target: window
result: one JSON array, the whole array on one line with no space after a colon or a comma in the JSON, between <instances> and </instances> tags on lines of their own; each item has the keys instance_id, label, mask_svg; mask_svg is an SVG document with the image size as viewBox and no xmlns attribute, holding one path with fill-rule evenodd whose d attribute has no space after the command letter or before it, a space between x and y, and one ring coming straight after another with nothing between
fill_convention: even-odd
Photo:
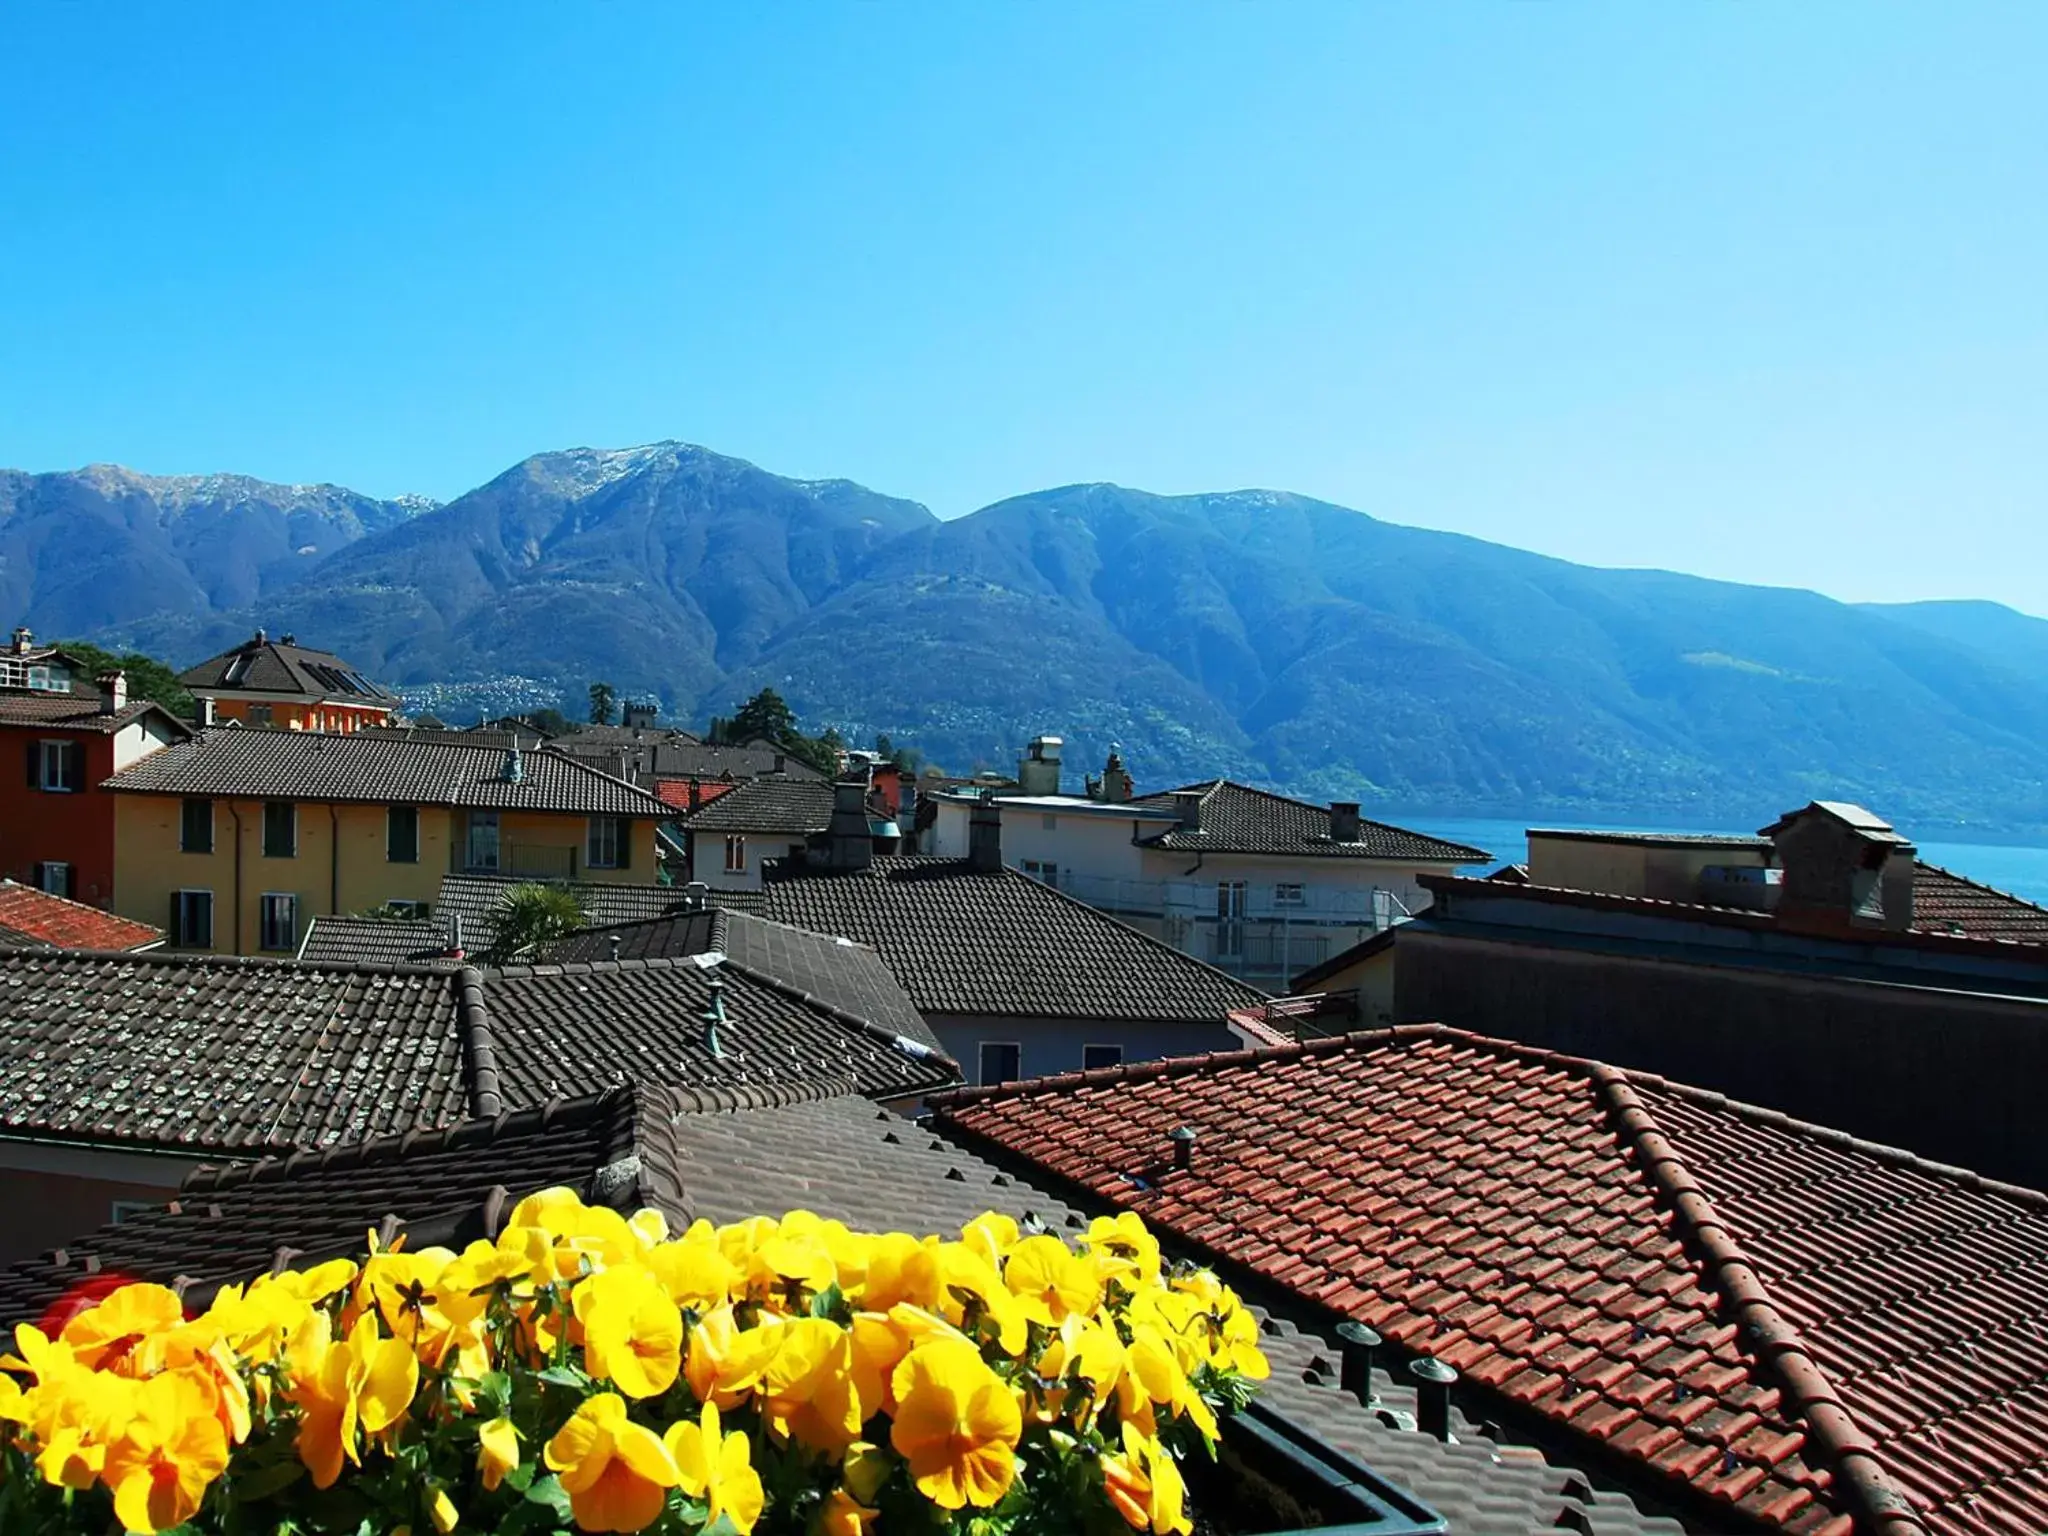
<instances>
[{"instance_id":1,"label":"window","mask_svg":"<svg viewBox=\"0 0 2048 1536\"><path fill-rule=\"evenodd\" d=\"M214 803L211 799L189 798L182 802L181 831L181 850L190 853L211 854L214 850Z\"/></svg>"},{"instance_id":2,"label":"window","mask_svg":"<svg viewBox=\"0 0 2048 1536\"><path fill-rule=\"evenodd\" d=\"M35 867L36 884L42 891L56 896L68 898L73 895L73 866L65 862L46 861L37 863Z\"/></svg>"},{"instance_id":3,"label":"window","mask_svg":"<svg viewBox=\"0 0 2048 1536\"><path fill-rule=\"evenodd\" d=\"M418 830L418 808L413 806L390 806L387 812L387 861L398 863L417 863L419 855Z\"/></svg>"},{"instance_id":4,"label":"window","mask_svg":"<svg viewBox=\"0 0 2048 1536\"><path fill-rule=\"evenodd\" d=\"M414 899L391 899L384 904L385 910L395 917L426 921L431 915L431 903Z\"/></svg>"},{"instance_id":5,"label":"window","mask_svg":"<svg viewBox=\"0 0 2048 1536\"><path fill-rule=\"evenodd\" d=\"M30 743L28 751L28 782L30 787L49 792L77 792L83 789L83 767L81 750L77 743L65 740L43 740Z\"/></svg>"},{"instance_id":6,"label":"window","mask_svg":"<svg viewBox=\"0 0 2048 1536\"><path fill-rule=\"evenodd\" d=\"M496 810L473 810L468 813L467 830L467 869L481 871L496 871L500 864L499 819Z\"/></svg>"},{"instance_id":7,"label":"window","mask_svg":"<svg viewBox=\"0 0 2048 1536\"><path fill-rule=\"evenodd\" d=\"M1058 887L1058 866L1055 861L1020 860L1020 866L1023 873L1032 878L1054 887Z\"/></svg>"},{"instance_id":8,"label":"window","mask_svg":"<svg viewBox=\"0 0 2048 1536\"><path fill-rule=\"evenodd\" d=\"M263 834L263 855L270 858L292 858L296 856L297 817L295 803L288 801L266 801L264 807Z\"/></svg>"},{"instance_id":9,"label":"window","mask_svg":"<svg viewBox=\"0 0 2048 1536\"><path fill-rule=\"evenodd\" d=\"M209 949L213 947L213 893L209 890L179 890L172 895L171 933L173 945L178 948Z\"/></svg>"},{"instance_id":10,"label":"window","mask_svg":"<svg viewBox=\"0 0 2048 1536\"><path fill-rule=\"evenodd\" d=\"M246 716L248 724L252 726L267 727L273 725L273 707L268 704L250 704L247 709Z\"/></svg>"},{"instance_id":11,"label":"window","mask_svg":"<svg viewBox=\"0 0 2048 1536\"><path fill-rule=\"evenodd\" d=\"M745 873L747 866L746 839L742 836L728 834L725 838L724 870L728 873Z\"/></svg>"},{"instance_id":12,"label":"window","mask_svg":"<svg viewBox=\"0 0 2048 1536\"><path fill-rule=\"evenodd\" d=\"M587 867L613 869L630 867L631 850L631 822L628 818L596 817L590 819L587 844Z\"/></svg>"},{"instance_id":13,"label":"window","mask_svg":"<svg viewBox=\"0 0 2048 1536\"><path fill-rule=\"evenodd\" d=\"M116 1199L111 1202L110 1219L113 1224L120 1224L158 1208L152 1202L132 1199Z\"/></svg>"},{"instance_id":14,"label":"window","mask_svg":"<svg viewBox=\"0 0 2048 1536\"><path fill-rule=\"evenodd\" d=\"M1123 1046L1115 1044L1084 1045L1083 1056L1083 1070L1095 1070L1121 1066L1124 1054Z\"/></svg>"},{"instance_id":15,"label":"window","mask_svg":"<svg viewBox=\"0 0 2048 1536\"><path fill-rule=\"evenodd\" d=\"M1021 1047L1015 1042L984 1042L979 1045L979 1084L991 1085L1020 1080L1021 1076Z\"/></svg>"},{"instance_id":16,"label":"window","mask_svg":"<svg viewBox=\"0 0 2048 1536\"><path fill-rule=\"evenodd\" d=\"M1223 881L1217 885L1217 926L1215 955L1219 959L1237 959L1243 956L1244 921L1247 904L1247 884L1242 881Z\"/></svg>"},{"instance_id":17,"label":"window","mask_svg":"<svg viewBox=\"0 0 2048 1536\"><path fill-rule=\"evenodd\" d=\"M261 899L261 911L259 945L264 951L295 951L297 941L296 918L297 895L289 893L265 893Z\"/></svg>"},{"instance_id":18,"label":"window","mask_svg":"<svg viewBox=\"0 0 2048 1536\"><path fill-rule=\"evenodd\" d=\"M1282 883L1274 886L1274 901L1276 905L1291 906L1301 906L1304 901L1304 889L1301 883Z\"/></svg>"}]
</instances>

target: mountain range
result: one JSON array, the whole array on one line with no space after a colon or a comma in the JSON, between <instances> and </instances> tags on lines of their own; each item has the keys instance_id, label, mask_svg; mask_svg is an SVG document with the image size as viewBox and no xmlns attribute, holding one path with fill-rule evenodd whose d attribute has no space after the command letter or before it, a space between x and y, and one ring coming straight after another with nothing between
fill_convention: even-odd
<instances>
[{"instance_id":1,"label":"mountain range","mask_svg":"<svg viewBox=\"0 0 2048 1536\"><path fill-rule=\"evenodd\" d=\"M772 684L806 723L864 741L881 730L953 771L1008 764L1021 741L1046 730L1068 737L1070 762L1094 767L1116 741L1145 787L1225 773L1322 798L1353 797L1386 811L1743 827L1812 797L1862 800L1910 827L2048 830L2048 623L1990 603L1846 605L1810 592L1582 566L1460 536L1410 528L1295 494L1255 491L1167 497L1098 483L1021 495L952 521L844 480L792 480L699 447L667 442L630 450L541 453L447 505L221 476L159 479L109 467L41 476L0 471L0 620L192 663L265 626L333 651L451 720L520 703L574 706L600 677L690 723Z\"/></svg>"}]
</instances>

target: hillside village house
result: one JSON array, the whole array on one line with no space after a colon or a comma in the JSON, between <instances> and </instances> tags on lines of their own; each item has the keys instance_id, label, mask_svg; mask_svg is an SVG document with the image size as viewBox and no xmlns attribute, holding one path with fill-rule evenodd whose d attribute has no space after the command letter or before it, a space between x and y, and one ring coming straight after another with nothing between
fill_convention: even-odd
<instances>
[{"instance_id":1,"label":"hillside village house","mask_svg":"<svg viewBox=\"0 0 2048 1536\"><path fill-rule=\"evenodd\" d=\"M274 642L259 628L251 639L180 674L179 681L194 695L205 723L237 722L245 726L345 733L388 722L399 705L397 698L333 654L299 646L291 633Z\"/></svg>"},{"instance_id":2,"label":"hillside village house","mask_svg":"<svg viewBox=\"0 0 2048 1536\"><path fill-rule=\"evenodd\" d=\"M115 892L115 805L100 786L109 776L192 734L188 727L155 702L128 699L125 675L115 672L96 679L87 676L81 663L54 648L36 648L29 631L18 628L0 659L0 736L10 743L14 768L0 774L0 876L96 907L109 907Z\"/></svg>"},{"instance_id":3,"label":"hillside village house","mask_svg":"<svg viewBox=\"0 0 2048 1536\"><path fill-rule=\"evenodd\" d=\"M652 885L658 880L654 826L671 811L652 795L558 754L319 732L257 731L214 727L107 780L115 802L117 911L166 926L173 948L240 954L295 954L311 917L395 906L420 911L430 908L444 873L468 873Z\"/></svg>"},{"instance_id":4,"label":"hillside village house","mask_svg":"<svg viewBox=\"0 0 2048 1536\"><path fill-rule=\"evenodd\" d=\"M920 847L939 856L966 856L972 805L988 795L1002 814L1005 862L1236 976L1276 984L1390 926L1427 902L1420 879L1489 860L1487 852L1362 818L1355 802L1320 806L1220 779L1138 797L1117 753L1080 796L1062 793L1061 737L1041 736L1029 743L1013 790L965 789L937 792Z\"/></svg>"},{"instance_id":5,"label":"hillside village house","mask_svg":"<svg viewBox=\"0 0 2048 1536\"><path fill-rule=\"evenodd\" d=\"M875 852L895 853L902 833L892 806L900 790L893 764L879 770L859 768L835 784L818 777L777 772L750 779L681 818L680 830L688 851L689 878L718 891L756 891L762 888L766 863L801 853L811 839L826 834L834 816L835 794L855 796Z\"/></svg>"}]
</instances>

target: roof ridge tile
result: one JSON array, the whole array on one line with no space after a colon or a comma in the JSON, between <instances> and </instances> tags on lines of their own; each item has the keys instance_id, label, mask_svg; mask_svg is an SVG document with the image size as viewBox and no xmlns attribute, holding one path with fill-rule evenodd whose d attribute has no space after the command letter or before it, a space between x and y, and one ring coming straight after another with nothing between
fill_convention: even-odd
<instances>
[{"instance_id":1,"label":"roof ridge tile","mask_svg":"<svg viewBox=\"0 0 2048 1536\"><path fill-rule=\"evenodd\" d=\"M1600 1063L1589 1063L1595 1094L1621 1139L1634 1147L1641 1176L1661 1197L1705 1261L1709 1280L1734 1312L1758 1357L1769 1362L1785 1393L1833 1469L1835 1482L1864 1525L1887 1536L1924 1536L1925 1529L1906 1496L1892 1486L1872 1440L1860 1429L1825 1370L1808 1350L1796 1326L1778 1310L1751 1262L1625 1073Z\"/></svg>"}]
</instances>

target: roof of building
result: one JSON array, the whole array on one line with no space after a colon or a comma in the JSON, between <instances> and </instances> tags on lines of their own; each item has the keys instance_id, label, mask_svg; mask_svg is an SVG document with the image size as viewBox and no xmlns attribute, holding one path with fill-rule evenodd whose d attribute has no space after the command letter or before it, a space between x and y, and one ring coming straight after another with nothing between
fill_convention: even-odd
<instances>
[{"instance_id":1,"label":"roof of building","mask_svg":"<svg viewBox=\"0 0 2048 1536\"><path fill-rule=\"evenodd\" d=\"M581 932L549 946L549 963L611 959L685 958L709 952L723 953L729 962L807 993L845 1012L941 1049L940 1043L882 957L874 949L842 937L817 933L730 909L716 907Z\"/></svg>"},{"instance_id":2,"label":"roof of building","mask_svg":"<svg viewBox=\"0 0 2048 1536\"><path fill-rule=\"evenodd\" d=\"M717 780L706 781L691 779L656 779L642 784L667 805L676 810L686 813L700 808L736 787L736 783Z\"/></svg>"},{"instance_id":3,"label":"roof of building","mask_svg":"<svg viewBox=\"0 0 2048 1536\"><path fill-rule=\"evenodd\" d=\"M464 1031L477 1021L451 977L422 970L332 969L279 961L145 954L0 950L0 1135L28 1132L67 1139L214 1151L331 1144L461 1118L474 1108Z\"/></svg>"},{"instance_id":4,"label":"roof of building","mask_svg":"<svg viewBox=\"0 0 2048 1536\"><path fill-rule=\"evenodd\" d=\"M487 949L495 938L495 909L510 889L537 882L512 876L443 875L431 917L444 926L460 915L464 946L473 953ZM590 926L607 926L649 919L677 910L686 900L684 891L674 886L627 883L556 881L547 883L573 892Z\"/></svg>"},{"instance_id":5,"label":"roof of building","mask_svg":"<svg viewBox=\"0 0 2048 1536\"><path fill-rule=\"evenodd\" d=\"M164 931L9 879L0 879L0 946L129 951L149 948L164 942Z\"/></svg>"},{"instance_id":6,"label":"roof of building","mask_svg":"<svg viewBox=\"0 0 2048 1536\"><path fill-rule=\"evenodd\" d=\"M178 680L190 690L268 693L283 697L330 701L390 709L398 705L396 697L332 653L300 646L288 635L273 641L261 629L249 640L180 674Z\"/></svg>"},{"instance_id":7,"label":"roof of building","mask_svg":"<svg viewBox=\"0 0 2048 1536\"><path fill-rule=\"evenodd\" d=\"M438 969L457 969L462 962L451 955L452 939L443 924L437 921L330 916L313 917L296 958L303 962L325 965L369 964L378 965L424 965Z\"/></svg>"},{"instance_id":8,"label":"roof of building","mask_svg":"<svg viewBox=\"0 0 2048 1536\"><path fill-rule=\"evenodd\" d=\"M767 860L756 912L763 916L821 933L843 935L877 950L923 1014L1220 1023L1230 1009L1258 1001L1264 993L1014 869L979 874L965 860L906 855L877 857L867 870L837 874L797 860Z\"/></svg>"},{"instance_id":9,"label":"roof of building","mask_svg":"<svg viewBox=\"0 0 2048 1536\"><path fill-rule=\"evenodd\" d=\"M405 1230L411 1246L456 1245L496 1233L517 1198L542 1187L567 1186L619 1211L659 1208L676 1228L695 1218L723 1223L803 1208L861 1229L951 1233L990 1208L1070 1233L1082 1224L1083 1210L864 1100L821 1086L802 1090L627 1088L422 1134L190 1175L178 1201L83 1235L61 1249L0 1271L0 1324L29 1320L130 1278L177 1284L199 1294L275 1267L360 1252L365 1229ZM1677 1522L1648 1516L1594 1475L1548 1463L1531 1447L1497 1445L1460 1416L1456 1444L1392 1427L1336 1385L1337 1347L1287 1319L1273 1318L1261 1341L1274 1367L1261 1399L1437 1508L1457 1536L1525 1536L1538 1530L1569 1529L1603 1536L1676 1535ZM1414 1398L1406 1383L1376 1371L1377 1406L1413 1414Z\"/></svg>"},{"instance_id":10,"label":"roof of building","mask_svg":"<svg viewBox=\"0 0 2048 1536\"><path fill-rule=\"evenodd\" d=\"M213 727L152 755L106 781L107 789L177 795L413 804L636 817L669 816L669 809L644 791L549 750L521 754L458 743L348 734Z\"/></svg>"},{"instance_id":11,"label":"roof of building","mask_svg":"<svg viewBox=\"0 0 2048 1536\"><path fill-rule=\"evenodd\" d=\"M1422 874L1419 883L1432 894L1432 906L1416 916L1431 922L1441 921L1447 906L1465 897L1499 901L1519 901L1641 915L1766 933L1777 932L1838 943L1911 948L1938 954L1971 955L2039 965L2047 958L2035 948L2043 940L1920 926L1917 914L1918 881L1916 872L1916 923L1912 928L1898 929L1869 925L1838 932L1811 933L1798 927L1785 927L1775 911L1721 906L1656 897L1619 894L1479 878Z\"/></svg>"},{"instance_id":12,"label":"roof of building","mask_svg":"<svg viewBox=\"0 0 2048 1536\"><path fill-rule=\"evenodd\" d=\"M516 745L523 751L535 751L548 744L548 738L537 730L503 730L478 727L462 728L414 723L401 725L383 724L362 726L354 734L375 739L391 739L508 750Z\"/></svg>"},{"instance_id":13,"label":"roof of building","mask_svg":"<svg viewBox=\"0 0 2048 1536\"><path fill-rule=\"evenodd\" d=\"M1404 1350L1441 1358L1504 1403L1635 1462L1712 1506L1786 1530L2005 1531L2048 1527L2048 1198L1650 1076L1436 1026L1409 1026L1259 1051L1150 1063L944 1096L935 1105L942 1130L1139 1213L1224 1262L1371 1325ZM1189 1170L1174 1168L1167 1132L1185 1124L1198 1130Z\"/></svg>"},{"instance_id":14,"label":"roof of building","mask_svg":"<svg viewBox=\"0 0 2048 1536\"><path fill-rule=\"evenodd\" d=\"M1357 841L1335 842L1330 835L1331 809L1222 779L1188 785L1132 799L1130 806L1154 810L1174 810L1176 795L1194 793L1202 796L1200 832L1176 827L1141 840L1149 847L1193 853L1231 853L1297 857L1334 857L1458 864L1484 863L1493 857L1486 851L1362 818Z\"/></svg>"},{"instance_id":15,"label":"roof of building","mask_svg":"<svg viewBox=\"0 0 2048 1536\"><path fill-rule=\"evenodd\" d=\"M631 1081L773 1086L833 1079L879 1099L908 1097L961 1080L956 1063L921 1037L915 1038L833 1006L793 985L742 966L685 958L582 962L504 968L490 974L486 986L491 1041L500 1084L509 1102L528 1103L592 1092ZM716 1052L706 1016L713 1006L714 984L722 984L724 1021L716 1028Z\"/></svg>"},{"instance_id":16,"label":"roof of building","mask_svg":"<svg viewBox=\"0 0 2048 1536\"><path fill-rule=\"evenodd\" d=\"M1916 863L1912 890L1915 928L1927 931L2036 944L2048 943L2048 909L1921 860Z\"/></svg>"},{"instance_id":17,"label":"roof of building","mask_svg":"<svg viewBox=\"0 0 2048 1536\"><path fill-rule=\"evenodd\" d=\"M1761 837L1774 838L1789 826L1814 814L1825 815L1870 840L1885 843L1904 844L1909 841L1898 834L1890 823L1864 807L1852 803L1815 800L1806 806L1786 813L1758 832Z\"/></svg>"},{"instance_id":18,"label":"roof of building","mask_svg":"<svg viewBox=\"0 0 2048 1536\"><path fill-rule=\"evenodd\" d=\"M1527 831L1527 837L1578 841L1692 848L1723 847L1746 850L1765 850L1773 846L1770 838L1762 835L1670 832L1662 831L1617 831L1575 828L1530 827Z\"/></svg>"},{"instance_id":19,"label":"roof of building","mask_svg":"<svg viewBox=\"0 0 2048 1536\"><path fill-rule=\"evenodd\" d=\"M192 735L192 727L152 700L131 698L119 711L101 712L99 693L52 693L0 691L0 726L40 730L85 731L112 735L146 716L153 716L182 736Z\"/></svg>"},{"instance_id":20,"label":"roof of building","mask_svg":"<svg viewBox=\"0 0 2048 1536\"><path fill-rule=\"evenodd\" d=\"M828 781L773 774L747 780L683 819L686 832L787 835L798 839L827 829L833 813L834 787Z\"/></svg>"}]
</instances>

